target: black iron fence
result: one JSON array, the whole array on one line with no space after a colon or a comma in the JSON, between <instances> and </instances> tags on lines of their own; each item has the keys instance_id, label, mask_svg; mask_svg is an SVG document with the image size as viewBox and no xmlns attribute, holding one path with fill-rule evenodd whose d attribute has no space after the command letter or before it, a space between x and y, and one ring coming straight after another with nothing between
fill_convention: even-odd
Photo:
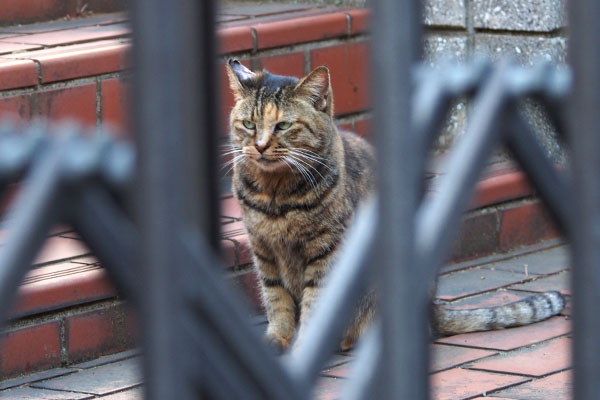
<instances>
[{"instance_id":1,"label":"black iron fence","mask_svg":"<svg viewBox=\"0 0 600 400\"><path fill-rule=\"evenodd\" d=\"M497 65L477 60L463 66L447 65L436 70L416 69L420 51L420 6L412 0L374 0L372 69L377 150L380 162L378 198L360 210L345 247L301 348L292 355L277 359L252 329L240 302L219 274L217 240L216 140L213 2L137 1L133 3L134 32L136 148L107 139L84 139L74 127L62 126L60 135L48 134L46 126L32 126L23 133L5 125L0 136L0 195L13 180L22 180L21 197L6 219L7 241L0 249L0 317L5 318L19 283L53 223L69 222L93 250L119 288L140 312L145 353L144 362L146 396L150 399L189 399L198 397L232 399L306 399L353 310L351 300L364 288L369 276L378 276L381 309L379 320L358 346L356 368L345 392L345 399L428 399L428 321L431 284L446 256L472 189L494 145L507 145L529 176L565 235L571 240L574 253L575 398L596 399L600 372L600 315L595 312L600 298L600 111L600 3L594 0L570 2L571 74L546 63L527 70L507 60ZM473 114L468 129L452 149L437 196L421 198L425 159L453 98L466 96L472 100ZM538 143L533 132L518 110L519 100L533 98L548 109L570 152L572 170L557 171Z\"/></svg>"}]
</instances>

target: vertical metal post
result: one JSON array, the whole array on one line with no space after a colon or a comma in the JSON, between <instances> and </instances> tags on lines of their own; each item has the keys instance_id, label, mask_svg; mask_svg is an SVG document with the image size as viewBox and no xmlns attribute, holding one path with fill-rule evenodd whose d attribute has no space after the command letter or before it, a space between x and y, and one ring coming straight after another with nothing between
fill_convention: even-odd
<instances>
[{"instance_id":1,"label":"vertical metal post","mask_svg":"<svg viewBox=\"0 0 600 400\"><path fill-rule=\"evenodd\" d=\"M574 85L571 106L569 141L571 140L573 152L574 208L573 250L574 260L573 276L574 334L575 399L596 399L600 390L600 343L597 339L600 335L600 315L597 309L600 302L600 180L598 176L600 168L600 89L600 26L597 21L600 16L600 3L596 0L578 0L569 2L570 21L569 28L570 61L574 71Z\"/></svg>"},{"instance_id":2,"label":"vertical metal post","mask_svg":"<svg viewBox=\"0 0 600 400\"><path fill-rule=\"evenodd\" d=\"M216 194L214 177L210 165L215 156L210 140L215 134L209 107L212 85L207 81L213 70L209 65L213 62L212 45L212 2L172 2L164 0L139 0L133 2L135 82L134 95L136 138L139 151L139 184L136 207L141 234L140 277L143 289L142 326L145 336L145 375L147 399L186 399L195 398L189 372L180 355L187 351L183 325L189 311L184 305L184 292L174 284L191 266L182 261L181 236L194 225L200 226L216 244L216 200L209 200ZM201 147L205 154L198 154ZM200 144L203 138L207 143Z\"/></svg>"},{"instance_id":3,"label":"vertical metal post","mask_svg":"<svg viewBox=\"0 0 600 400\"><path fill-rule=\"evenodd\" d=\"M380 0L374 2L372 73L375 113L375 127L378 157L379 213L376 265L380 268L380 309L382 313L382 357L379 374L380 381L376 386L378 393L371 398L386 399L427 399L427 366L427 285L417 286L419 269L415 264L414 245L414 216L418 195L420 158L418 142L410 130L411 74L421 47L420 34L421 17L420 2L412 0Z\"/></svg>"}]
</instances>

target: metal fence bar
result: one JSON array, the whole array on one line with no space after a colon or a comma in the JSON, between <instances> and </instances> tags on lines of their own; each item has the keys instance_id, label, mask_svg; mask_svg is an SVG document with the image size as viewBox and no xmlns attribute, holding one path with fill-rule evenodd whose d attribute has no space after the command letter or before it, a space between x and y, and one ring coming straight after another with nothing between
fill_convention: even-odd
<instances>
[{"instance_id":1,"label":"metal fence bar","mask_svg":"<svg viewBox=\"0 0 600 400\"><path fill-rule=\"evenodd\" d=\"M19 207L12 208L6 219L7 241L0 249L0 315L0 321L5 321L20 283L29 269L31 264L50 230L60 217L60 206L62 183L61 171L67 151L67 138L63 137L59 141L54 142L37 158L31 157L29 174L25 180L25 185L18 197Z\"/></svg>"},{"instance_id":2,"label":"metal fence bar","mask_svg":"<svg viewBox=\"0 0 600 400\"><path fill-rule=\"evenodd\" d=\"M188 350L182 325L185 318L182 293L174 278L191 266L182 265L178 236L186 229L189 219L194 213L190 208L189 197L197 196L196 183L189 189L186 168L194 149L189 148L190 138L199 125L191 112L199 104L196 84L200 71L193 71L200 47L194 45L202 42L201 31L196 30L199 2L170 2L158 0L133 1L134 45L133 50L135 74L134 96L136 141L138 146L139 190L137 190L138 224L141 233L140 276L144 289L141 316L145 352L144 365L147 399L195 399L193 382L186 378L186 370L179 357ZM200 380L197 387L204 386Z\"/></svg>"},{"instance_id":3,"label":"metal fence bar","mask_svg":"<svg viewBox=\"0 0 600 400\"><path fill-rule=\"evenodd\" d=\"M568 233L572 208L568 193L568 188L564 173L560 173L546 155L543 149L536 139L535 134L528 123L516 108L515 104L510 111L507 125L504 136L507 145L521 165L542 197L548 204L548 209L559 227L564 234Z\"/></svg>"},{"instance_id":4,"label":"metal fence bar","mask_svg":"<svg viewBox=\"0 0 600 400\"><path fill-rule=\"evenodd\" d=\"M211 267L220 263L207 245L199 236L189 235L188 239L181 242L185 263L191 265L200 265L203 259L208 259L209 264L197 269L188 270L186 275L178 278L179 288L191 294L186 300L185 306L193 309L200 323L210 327L213 334L218 336L219 340L214 344L197 342L196 346L203 348L209 346L218 347L222 356L236 361L229 366L229 373L234 376L238 374L252 376L254 385L263 392L268 399L288 398L293 400L302 398L295 384L270 349L266 347L252 330L248 323L247 312L243 313L237 294L229 290L218 271ZM199 339L203 333L199 331Z\"/></svg>"},{"instance_id":5,"label":"metal fence bar","mask_svg":"<svg viewBox=\"0 0 600 400\"><path fill-rule=\"evenodd\" d=\"M478 95L475 100L473 117L467 131L455 146L450 155L444 168L446 172L440 184L437 195L426 199L421 205L416 217L416 243L417 253L422 260L426 275L424 279L428 282L432 282L436 279L437 270L445 260L453 244L452 237L456 232L456 227L469 200L477 179L494 146L500 141L499 123L507 98L505 87L508 64L504 65L495 70Z\"/></svg>"},{"instance_id":6,"label":"metal fence bar","mask_svg":"<svg viewBox=\"0 0 600 400\"><path fill-rule=\"evenodd\" d=\"M573 251L574 263L573 273L574 367L574 393L577 400L597 399L600 388L600 343L597 339L600 335L600 314L597 309L600 302L600 179L598 173L600 169L600 60L600 26L597 21L600 14L600 3L596 0L569 1L570 22L569 28L570 61L574 76L573 96L570 111L570 127L568 137L572 145L573 155L573 198L577 203L574 207Z\"/></svg>"},{"instance_id":7,"label":"metal fence bar","mask_svg":"<svg viewBox=\"0 0 600 400\"><path fill-rule=\"evenodd\" d=\"M136 306L140 307L141 286L136 274L135 265L137 252L139 248L139 233L127 215L121 210L117 206L106 192L96 185L86 185L75 193L79 206L71 210L69 219L74 228L101 263L108 271L121 293Z\"/></svg>"},{"instance_id":8,"label":"metal fence bar","mask_svg":"<svg viewBox=\"0 0 600 400\"><path fill-rule=\"evenodd\" d=\"M378 158L379 216L377 228L377 243L375 264L379 267L380 288L379 305L382 316L381 338L383 350L376 388L377 393L369 398L388 399L426 399L428 385L427 292L413 286L420 267L415 264L413 240L414 226L414 214L420 187L421 172L417 169L424 155L417 150L419 144L411 131L410 120L411 74L421 47L420 25L421 21L421 6L419 1L407 0L380 0L372 3L374 12L372 50L372 91L374 95L374 129Z\"/></svg>"}]
</instances>

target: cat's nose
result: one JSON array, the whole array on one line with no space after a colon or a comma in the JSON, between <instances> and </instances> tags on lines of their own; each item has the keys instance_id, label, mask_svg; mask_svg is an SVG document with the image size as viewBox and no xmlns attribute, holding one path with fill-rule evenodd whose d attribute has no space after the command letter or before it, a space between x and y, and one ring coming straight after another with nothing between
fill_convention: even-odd
<instances>
[{"instance_id":1,"label":"cat's nose","mask_svg":"<svg viewBox=\"0 0 600 400\"><path fill-rule=\"evenodd\" d=\"M255 147L258 151L258 152L262 154L269 146L269 142L260 140L259 140L255 142Z\"/></svg>"}]
</instances>

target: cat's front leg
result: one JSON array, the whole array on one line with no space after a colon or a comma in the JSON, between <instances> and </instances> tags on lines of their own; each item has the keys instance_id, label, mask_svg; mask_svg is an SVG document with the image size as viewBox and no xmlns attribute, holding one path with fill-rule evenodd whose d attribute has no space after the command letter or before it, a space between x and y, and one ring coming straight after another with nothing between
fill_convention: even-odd
<instances>
[{"instance_id":1,"label":"cat's front leg","mask_svg":"<svg viewBox=\"0 0 600 400\"><path fill-rule=\"evenodd\" d=\"M260 283L262 294L262 301L266 312L268 323L266 338L278 352L282 352L289 347L294 337L296 328L296 305L289 291L285 288L276 264L273 260L263 256L257 256L255 253L255 264L260 279Z\"/></svg>"},{"instance_id":2,"label":"cat's front leg","mask_svg":"<svg viewBox=\"0 0 600 400\"><path fill-rule=\"evenodd\" d=\"M300 305L299 327L296 341L294 346L296 349L300 347L305 335L306 328L312 314L321 291L326 272L329 268L328 258L325 259L317 260L307 266L305 270L302 294Z\"/></svg>"}]
</instances>

